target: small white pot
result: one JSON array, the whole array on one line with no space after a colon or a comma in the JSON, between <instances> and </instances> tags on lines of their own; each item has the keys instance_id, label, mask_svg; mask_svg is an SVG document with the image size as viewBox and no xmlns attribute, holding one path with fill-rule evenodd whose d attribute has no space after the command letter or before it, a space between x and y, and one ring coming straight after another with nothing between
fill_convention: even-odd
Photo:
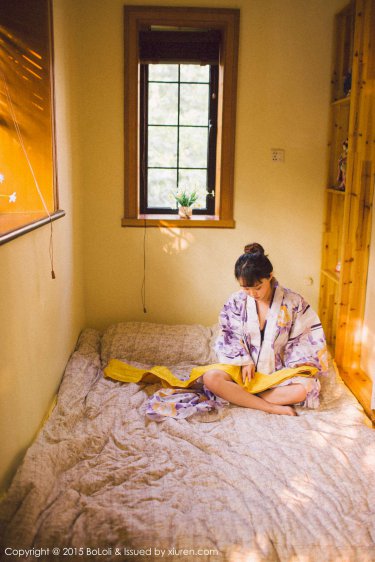
<instances>
[{"instance_id":1,"label":"small white pot","mask_svg":"<svg viewBox=\"0 0 375 562\"><path fill-rule=\"evenodd\" d=\"M178 213L181 218L186 219L190 219L192 215L192 207L190 207L180 206L178 209Z\"/></svg>"}]
</instances>

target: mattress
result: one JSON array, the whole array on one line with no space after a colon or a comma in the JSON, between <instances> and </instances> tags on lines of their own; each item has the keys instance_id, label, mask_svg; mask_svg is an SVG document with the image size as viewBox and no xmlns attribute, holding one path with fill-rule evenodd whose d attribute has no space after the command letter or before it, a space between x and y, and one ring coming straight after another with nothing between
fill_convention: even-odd
<instances>
[{"instance_id":1,"label":"mattress","mask_svg":"<svg viewBox=\"0 0 375 562\"><path fill-rule=\"evenodd\" d=\"M1 551L5 560L100 560L104 561L137 560L171 560L222 562L370 562L375 560L375 433L366 424L362 409L332 368L322 382L321 406L316 410L297 408L298 417L278 416L230 405L220 410L196 415L186 419L167 418L159 423L144 416L144 401L161 386L118 382L103 377L103 369L112 357L140 367L164 364L183 378L193 366L216 361L212 349L216 329L199 326L170 326L134 322L112 325L102 334L92 329L84 330L67 365L54 410L25 456L0 507Z\"/></svg>"}]
</instances>

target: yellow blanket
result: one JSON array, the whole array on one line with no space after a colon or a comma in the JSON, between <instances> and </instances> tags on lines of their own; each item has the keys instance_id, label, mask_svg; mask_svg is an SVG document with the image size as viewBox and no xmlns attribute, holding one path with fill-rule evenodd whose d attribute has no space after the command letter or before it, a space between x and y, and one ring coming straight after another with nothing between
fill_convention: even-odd
<instances>
[{"instance_id":1,"label":"yellow blanket","mask_svg":"<svg viewBox=\"0 0 375 562\"><path fill-rule=\"evenodd\" d=\"M164 387L184 388L188 388L200 377L209 370L216 369L224 371L238 384L250 393L257 394L286 380L297 376L312 377L318 372L317 368L309 366L302 366L294 368L286 368L275 372L271 374L264 374L256 372L254 378L243 383L241 372L241 367L227 364L214 364L196 367L191 370L189 378L185 380L181 380L176 376L165 366L156 366L149 369L142 369L134 367L116 359L111 359L104 371L105 376L121 382L129 382L138 383L151 374L157 377L161 382Z\"/></svg>"}]
</instances>

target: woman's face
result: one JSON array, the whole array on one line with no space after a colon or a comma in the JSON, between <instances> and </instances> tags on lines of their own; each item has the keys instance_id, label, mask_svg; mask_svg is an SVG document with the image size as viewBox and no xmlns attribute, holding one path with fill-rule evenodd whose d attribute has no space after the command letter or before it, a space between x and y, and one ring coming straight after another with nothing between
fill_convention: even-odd
<instances>
[{"instance_id":1,"label":"woman's face","mask_svg":"<svg viewBox=\"0 0 375 562\"><path fill-rule=\"evenodd\" d=\"M263 278L256 282L252 287L247 286L246 281L242 278L239 279L239 283L241 288L243 289L245 293L253 298L257 301L262 301L266 302L271 299L272 291L272 287L271 283L272 277L272 272L269 278Z\"/></svg>"}]
</instances>

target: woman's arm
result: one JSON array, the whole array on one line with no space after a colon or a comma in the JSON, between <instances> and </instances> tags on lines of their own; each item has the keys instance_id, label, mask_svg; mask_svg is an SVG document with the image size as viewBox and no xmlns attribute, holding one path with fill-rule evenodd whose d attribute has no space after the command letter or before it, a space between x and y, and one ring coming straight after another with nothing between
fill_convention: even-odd
<instances>
[{"instance_id":1,"label":"woman's arm","mask_svg":"<svg viewBox=\"0 0 375 562\"><path fill-rule=\"evenodd\" d=\"M219 316L219 320L221 331L215 345L215 350L219 360L222 363L238 365L241 366L254 365L249 350L249 344L243 327L246 320L246 295L239 293L234 293L224 306Z\"/></svg>"},{"instance_id":2,"label":"woman's arm","mask_svg":"<svg viewBox=\"0 0 375 562\"><path fill-rule=\"evenodd\" d=\"M284 365L291 368L303 365L310 365L316 367L321 371L326 371L328 368L328 362L326 342L324 332L319 317L306 301L300 296L300 301L294 309L292 326L289 335L288 341L285 347L284 354Z\"/></svg>"}]
</instances>

